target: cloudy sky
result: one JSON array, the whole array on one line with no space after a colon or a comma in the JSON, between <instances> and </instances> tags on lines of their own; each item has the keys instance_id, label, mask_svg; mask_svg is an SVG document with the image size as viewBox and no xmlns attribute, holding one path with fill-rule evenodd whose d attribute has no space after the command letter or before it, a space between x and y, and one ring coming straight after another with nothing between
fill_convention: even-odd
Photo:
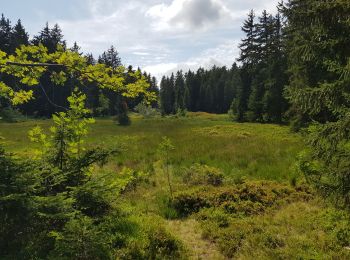
<instances>
[{"instance_id":1,"label":"cloudy sky","mask_svg":"<svg viewBox=\"0 0 350 260\"><path fill-rule=\"evenodd\" d=\"M195 69L201 66L206 68L215 65L224 65L231 66L238 54L237 46L242 36L240 27L248 12L252 8L259 14L264 8L274 14L278 0L58 0L0 0L0 11L13 22L20 18L31 36L40 31L47 21L52 26L55 22L60 25L69 46L76 40L84 52L92 52L96 57L111 45L116 46L125 65L139 66L157 77L179 69Z\"/></svg>"}]
</instances>

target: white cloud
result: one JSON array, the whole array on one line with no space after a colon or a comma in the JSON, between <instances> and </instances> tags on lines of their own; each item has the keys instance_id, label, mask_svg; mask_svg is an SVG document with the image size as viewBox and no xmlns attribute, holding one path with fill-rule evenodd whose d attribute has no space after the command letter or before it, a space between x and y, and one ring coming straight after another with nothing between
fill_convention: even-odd
<instances>
[{"instance_id":1,"label":"white cloud","mask_svg":"<svg viewBox=\"0 0 350 260\"><path fill-rule=\"evenodd\" d=\"M190 69L194 70L201 66L207 68L215 65L219 66L223 65L230 66L238 55L238 43L242 35L240 28L250 9L254 7L258 15L264 8L273 13L278 0L149 0L145 1L139 0L124 1L120 0L86 0L86 6L87 14L80 18L55 20L49 20L50 24L59 23L70 47L76 40L84 52L92 52L96 57L112 45L116 46L124 64L142 68L158 77L178 69L186 70Z\"/></svg>"},{"instance_id":2,"label":"white cloud","mask_svg":"<svg viewBox=\"0 0 350 260\"><path fill-rule=\"evenodd\" d=\"M140 56L147 56L152 55L150 53L146 52L136 52L138 51L132 53L132 54Z\"/></svg>"},{"instance_id":3,"label":"white cloud","mask_svg":"<svg viewBox=\"0 0 350 260\"><path fill-rule=\"evenodd\" d=\"M200 29L204 29L224 21L231 17L231 14L228 8L219 0L174 0L169 4L162 3L150 7L146 13L147 16L153 19L152 25L155 30L160 31L174 30L175 29L189 31Z\"/></svg>"},{"instance_id":4,"label":"white cloud","mask_svg":"<svg viewBox=\"0 0 350 260\"><path fill-rule=\"evenodd\" d=\"M159 80L161 76L168 72L173 70L177 68L178 64L176 63L160 63L158 64L150 65L143 68L143 69L149 73L150 73L155 76L156 76Z\"/></svg>"},{"instance_id":5,"label":"white cloud","mask_svg":"<svg viewBox=\"0 0 350 260\"><path fill-rule=\"evenodd\" d=\"M237 40L231 40L214 48L208 49L204 51L199 55L188 59L182 62L174 63L161 63L154 65L146 66L144 69L152 74L158 78L158 81L164 75L169 75L179 70L187 71L190 70L194 71L201 67L207 69L209 69L214 66L225 66L230 67L234 63L235 59L238 55L238 49L235 47L239 44Z\"/></svg>"}]
</instances>

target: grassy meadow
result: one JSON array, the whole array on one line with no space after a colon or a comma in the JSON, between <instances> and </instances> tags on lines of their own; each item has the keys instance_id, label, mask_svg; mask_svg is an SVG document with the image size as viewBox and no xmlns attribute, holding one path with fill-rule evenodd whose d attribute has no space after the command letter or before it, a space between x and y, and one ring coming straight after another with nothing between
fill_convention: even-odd
<instances>
[{"instance_id":1,"label":"grassy meadow","mask_svg":"<svg viewBox=\"0 0 350 260\"><path fill-rule=\"evenodd\" d=\"M169 137L176 148L171 155L172 165L176 167L189 166L194 163L205 164L222 169L228 177L237 177L244 176L255 179L288 180L294 176L293 168L297 154L302 148L302 141L299 135L291 134L288 126L267 125L247 123L239 124L230 122L226 115L217 115L202 113L190 113L188 117L182 118L165 118L143 119L135 114L132 118L132 124L128 126L119 126L111 119L97 119L96 123L91 126L86 143L87 147L92 146L102 146L110 148L120 148L124 151L115 159L116 165L140 169L158 160L157 148L163 136ZM47 130L52 124L52 120L32 120L14 124L0 123L1 135L5 138L4 142L7 150L16 153L30 156L33 150L37 148L28 138L28 130L36 126L40 126Z\"/></svg>"},{"instance_id":2,"label":"grassy meadow","mask_svg":"<svg viewBox=\"0 0 350 260\"><path fill-rule=\"evenodd\" d=\"M160 117L144 119L134 113L131 126L118 126L111 118L99 119L91 126L86 143L86 147L101 146L109 148L120 148L121 153L113 157L105 167L96 166L95 173L123 174L127 168L135 172L133 185L120 194L115 203L134 222L141 226L156 225L162 226L183 248L176 258L189 259L326 259L330 258L343 259L350 257L350 250L346 247L350 233L348 217L344 212L335 210L319 199L296 169L298 154L304 146L301 135L291 133L288 126L246 123L242 124L230 122L226 115L215 115L203 113L189 113L186 118ZM0 135L7 151L30 157L38 147L29 141L27 134L28 130L38 125L48 130L52 120L30 120L25 122L9 124L0 122ZM163 158L158 154L158 147L164 135L170 138L175 148L170 154L170 168L171 184L174 191L173 199L169 193ZM125 259L132 259L131 254L125 253ZM136 234L134 240L141 240Z\"/></svg>"}]
</instances>

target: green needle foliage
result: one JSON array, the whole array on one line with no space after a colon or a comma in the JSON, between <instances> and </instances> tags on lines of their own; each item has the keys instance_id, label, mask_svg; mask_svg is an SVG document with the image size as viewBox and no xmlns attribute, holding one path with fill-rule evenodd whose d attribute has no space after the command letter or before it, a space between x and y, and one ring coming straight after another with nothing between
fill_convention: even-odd
<instances>
[{"instance_id":1,"label":"green needle foliage","mask_svg":"<svg viewBox=\"0 0 350 260\"><path fill-rule=\"evenodd\" d=\"M83 259L88 254L103 260L111 251L111 240L101 244L100 234L103 223L103 219L114 211L112 201L118 194L120 185L116 176L94 176L93 169L95 164L103 165L114 151L97 148L86 150L82 148L83 138L87 132L87 124L93 121L84 117L88 111L84 107L85 96L74 93L69 99L71 110L54 115L54 126L50 128L52 135L48 138L38 126L30 132L30 139L41 144L42 150L37 158L26 162L16 161L1 150L0 157L1 177L0 184L3 188L0 196L1 204L1 238L7 240L0 243L5 247L1 251L1 257L28 258L26 257L47 258L52 252L56 256L66 256ZM86 239L84 234L88 235L90 240ZM81 233L82 240L77 237ZM71 231L75 235L73 240ZM105 237L112 236L107 233ZM108 184L104 185L108 178ZM99 225L95 226L97 220ZM14 239L9 239L12 235Z\"/></svg>"},{"instance_id":2,"label":"green needle foliage","mask_svg":"<svg viewBox=\"0 0 350 260\"><path fill-rule=\"evenodd\" d=\"M312 0L306 1L292 0L282 7L284 14L288 20L287 34L289 39L288 44L291 80L289 85L286 89L286 95L291 103L297 120L309 120L313 122L309 129L308 141L310 149L304 153L300 163L301 169L307 177L326 196L334 199L338 204L350 208L350 78L350 2L341 0L323 1Z\"/></svg>"},{"instance_id":3,"label":"green needle foliage","mask_svg":"<svg viewBox=\"0 0 350 260\"><path fill-rule=\"evenodd\" d=\"M16 160L0 147L0 258L19 259L45 259L49 258L88 259L115 259L115 252L125 244L128 236L123 235L126 231L120 227L118 221L125 219L115 207L114 202L125 185L125 181L119 179L117 175L96 174L94 170L96 165L103 166L116 151L96 147L88 150L84 148L84 138L88 131L87 125L95 121L89 117L90 112L85 106L86 96L76 91L68 98L69 108L65 111L53 115L54 126L50 128L51 136L46 135L40 127L36 127L29 132L30 139L42 147L30 161ZM66 50L60 45L57 52L49 53L46 47L40 44L36 46L21 46L13 56L0 51L0 72L16 77L23 83L34 88L38 85L41 76L49 71L47 63L60 65L63 69L59 72L51 72L51 80L58 84L62 84L67 80L67 76L73 74L82 82L95 82L102 88L106 88L119 93L128 98L134 98L141 94L148 100L154 96L147 90L149 86L141 72L130 72L128 76L136 79L130 84L124 84L125 72L124 67L110 68L102 64L92 65L76 52ZM34 98L32 89L26 90L16 90L0 81L0 96L8 100L14 105L23 104Z\"/></svg>"}]
</instances>

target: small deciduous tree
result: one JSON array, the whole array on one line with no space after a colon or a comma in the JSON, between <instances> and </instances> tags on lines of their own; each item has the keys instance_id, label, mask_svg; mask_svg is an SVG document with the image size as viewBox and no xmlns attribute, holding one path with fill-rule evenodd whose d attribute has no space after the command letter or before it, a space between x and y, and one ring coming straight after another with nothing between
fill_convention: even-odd
<instances>
[{"instance_id":1,"label":"small deciduous tree","mask_svg":"<svg viewBox=\"0 0 350 260\"><path fill-rule=\"evenodd\" d=\"M7 74L19 79L21 83L26 85L25 89L15 89L11 86L6 85L3 81L0 81L0 96L11 100L13 105L17 105L25 103L33 99L33 88L40 88L40 79L45 73L49 73L51 81L58 85L63 85L67 80L70 75L74 75L77 80L82 83L95 83L102 89L107 89L118 93L127 98L134 98L141 95L147 100L152 100L156 98L155 93L148 91L149 85L146 78L138 71L128 73L124 67L120 66L116 68L109 67L104 64L89 64L86 58L82 56L78 53L70 50L66 50L63 46L58 45L56 52L49 53L47 48L40 44L37 46L22 46L17 49L15 55L10 55L0 50L0 73ZM126 75L135 79L132 83L126 84L125 79ZM54 66L55 71L50 70ZM56 71L57 67L61 70Z\"/></svg>"},{"instance_id":2,"label":"small deciduous tree","mask_svg":"<svg viewBox=\"0 0 350 260\"><path fill-rule=\"evenodd\" d=\"M63 112L53 115L54 126L50 128L52 134L49 139L40 127L36 127L29 131L29 136L32 141L40 144L41 150L41 154L46 154L44 153L55 151L56 154L53 159L56 164L62 169L65 162L68 158L79 156L83 149L84 139L88 131L87 126L89 124L94 123L94 119L89 117L90 111L85 108L85 104L86 96L80 93L74 93L68 99L70 106L68 112Z\"/></svg>"},{"instance_id":3,"label":"small deciduous tree","mask_svg":"<svg viewBox=\"0 0 350 260\"><path fill-rule=\"evenodd\" d=\"M160 143L158 148L159 152L162 157L164 164L165 171L167 178L168 185L171 198L172 200L173 198L173 190L171 182L169 166L170 166L170 152L175 149L175 148L171 141L168 137L163 137L162 140L162 142Z\"/></svg>"},{"instance_id":4,"label":"small deciduous tree","mask_svg":"<svg viewBox=\"0 0 350 260\"><path fill-rule=\"evenodd\" d=\"M24 162L10 157L0 146L0 187L4 187L0 192L0 258L11 259L23 259L28 258L47 259L50 255L55 258L102 259L109 257L114 253L116 245L122 241L115 233L122 232L119 227L115 226L110 218L112 214L118 214L113 208L113 201L120 191L122 186L116 175L93 174L95 164L103 165L114 151L97 148L85 150L83 145L87 130L87 125L93 122L89 115L89 110L85 108L86 97L77 91L68 98L69 108L62 107L65 111L54 115L53 119L54 125L50 128L51 136L46 135L39 126L30 131L30 138L41 145L41 149L36 158ZM63 84L71 73L82 82L94 82L102 88L113 90L128 98L137 97L140 93L147 99L153 95L148 92L149 85L143 75L135 73L130 76L136 78L132 84L124 84L125 69L121 67L116 68L113 73L109 73L111 69L102 64L93 65L87 63L86 59L77 53L58 46L56 52L49 53L43 45L36 46L21 46L13 56L0 51L0 72L17 78L29 87L18 90L0 81L0 96L8 100L14 105L23 104L34 98L32 88L40 87L40 79L44 72L50 74L50 78L58 84ZM60 70L50 71L52 65Z\"/></svg>"},{"instance_id":5,"label":"small deciduous tree","mask_svg":"<svg viewBox=\"0 0 350 260\"><path fill-rule=\"evenodd\" d=\"M98 102L99 106L96 108L96 112L98 115L99 116L104 116L108 114L109 106L110 106L110 102L108 98L102 93L100 93L98 97Z\"/></svg>"},{"instance_id":6,"label":"small deciduous tree","mask_svg":"<svg viewBox=\"0 0 350 260\"><path fill-rule=\"evenodd\" d=\"M141 102L135 107L135 111L142 115L145 118L149 118L157 116L159 114L157 110L158 109L153 108L145 102Z\"/></svg>"}]
</instances>

